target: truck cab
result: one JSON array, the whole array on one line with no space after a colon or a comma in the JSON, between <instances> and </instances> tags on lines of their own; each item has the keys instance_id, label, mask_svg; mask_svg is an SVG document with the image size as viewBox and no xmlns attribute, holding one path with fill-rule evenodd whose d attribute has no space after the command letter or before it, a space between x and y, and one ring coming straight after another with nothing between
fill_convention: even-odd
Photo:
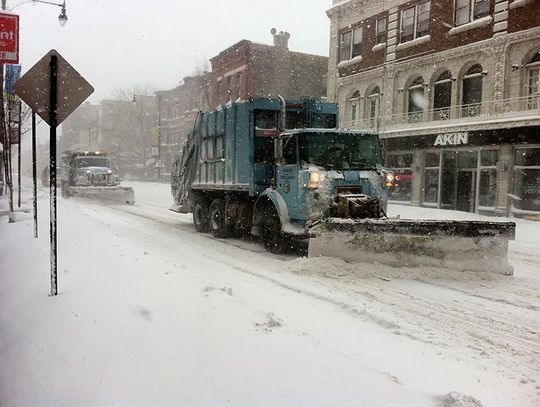
<instances>
[{"instance_id":1,"label":"truck cab","mask_svg":"<svg viewBox=\"0 0 540 407\"><path fill-rule=\"evenodd\" d=\"M344 217L382 217L386 208L385 174L382 170L379 139L373 132L352 131L337 129L337 105L313 99L286 101L279 97L257 99L229 105L210 112L200 114L184 148L182 156L173 166L171 189L174 200L171 210L182 213L192 212L195 226L199 232L212 231L216 237L227 237L236 230L247 231L262 237L266 247L281 249L280 243L290 236L307 237L311 223L329 216Z\"/></svg>"},{"instance_id":2,"label":"truck cab","mask_svg":"<svg viewBox=\"0 0 540 407\"><path fill-rule=\"evenodd\" d=\"M366 213L364 217L380 217L386 210L387 195L385 174L382 169L380 149L378 136L372 132L348 131L329 129L301 129L286 132L280 135L276 152L275 191L285 200L291 221L300 224L326 217L338 217L339 201L340 196L356 197L365 196L380 202L380 206L374 213Z\"/></svg>"},{"instance_id":3,"label":"truck cab","mask_svg":"<svg viewBox=\"0 0 540 407\"><path fill-rule=\"evenodd\" d=\"M94 152L85 152L69 153L64 161L66 169L64 169L67 174L68 184L72 186L114 186L119 184L119 179L113 172L109 158L106 153L99 151Z\"/></svg>"}]
</instances>

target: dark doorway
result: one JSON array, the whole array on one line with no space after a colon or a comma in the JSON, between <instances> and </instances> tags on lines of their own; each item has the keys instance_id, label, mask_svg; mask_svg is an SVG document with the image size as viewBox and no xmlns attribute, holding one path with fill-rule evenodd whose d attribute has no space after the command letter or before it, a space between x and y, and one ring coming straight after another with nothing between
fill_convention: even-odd
<instances>
[{"instance_id":1,"label":"dark doorway","mask_svg":"<svg viewBox=\"0 0 540 407\"><path fill-rule=\"evenodd\" d=\"M475 204L476 182L476 171L470 171L472 170L464 171L462 170L457 172L457 190L456 209L460 211L473 212L475 211Z\"/></svg>"}]
</instances>

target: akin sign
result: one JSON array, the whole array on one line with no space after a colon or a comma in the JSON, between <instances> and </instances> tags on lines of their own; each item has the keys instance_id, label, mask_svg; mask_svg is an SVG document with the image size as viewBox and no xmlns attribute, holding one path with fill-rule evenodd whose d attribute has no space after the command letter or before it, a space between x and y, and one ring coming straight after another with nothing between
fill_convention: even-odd
<instances>
[{"instance_id":1,"label":"akin sign","mask_svg":"<svg viewBox=\"0 0 540 407\"><path fill-rule=\"evenodd\" d=\"M455 133L441 134L437 135L436 140L435 138L434 146L443 146L454 145L452 146L461 145L467 145L469 136L467 132L457 132Z\"/></svg>"}]
</instances>

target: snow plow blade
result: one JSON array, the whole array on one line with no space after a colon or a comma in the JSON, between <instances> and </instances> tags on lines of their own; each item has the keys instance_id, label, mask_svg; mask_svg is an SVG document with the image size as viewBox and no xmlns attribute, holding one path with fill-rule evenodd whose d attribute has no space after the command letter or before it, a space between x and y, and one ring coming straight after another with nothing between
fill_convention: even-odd
<instances>
[{"instance_id":1,"label":"snow plow blade","mask_svg":"<svg viewBox=\"0 0 540 407\"><path fill-rule=\"evenodd\" d=\"M379 219L365 219L359 220L335 218L330 218L311 227L309 233L310 237L308 251L308 257L324 256L341 258L347 261L383 264L398 267L439 267L462 271L475 271L490 272L507 275L513 275L513 268L508 261L508 241L515 239L515 222L458 221L431 220Z\"/></svg>"},{"instance_id":2,"label":"snow plow blade","mask_svg":"<svg viewBox=\"0 0 540 407\"><path fill-rule=\"evenodd\" d=\"M112 186L93 186L91 187L74 187L70 188L70 195L77 197L95 199L106 202L132 205L135 203L134 198L134 191L132 187Z\"/></svg>"}]
</instances>

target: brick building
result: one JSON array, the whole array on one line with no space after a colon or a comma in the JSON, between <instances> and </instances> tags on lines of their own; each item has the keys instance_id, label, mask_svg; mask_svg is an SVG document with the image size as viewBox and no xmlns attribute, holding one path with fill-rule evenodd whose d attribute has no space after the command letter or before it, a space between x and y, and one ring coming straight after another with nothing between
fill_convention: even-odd
<instances>
[{"instance_id":1,"label":"brick building","mask_svg":"<svg viewBox=\"0 0 540 407\"><path fill-rule=\"evenodd\" d=\"M325 96L327 86L326 79L328 64L328 57L290 51L288 47L289 33L272 31L274 46L255 43L247 40L243 40L230 47L211 59L212 72L211 89L211 107L215 108L233 101L278 94L290 100L306 97L320 98Z\"/></svg>"},{"instance_id":2,"label":"brick building","mask_svg":"<svg viewBox=\"0 0 540 407\"><path fill-rule=\"evenodd\" d=\"M209 110L210 104L210 93L211 73L205 72L200 74L191 76L184 77L182 84L171 90L162 90L155 92L161 103L161 158L165 166L165 174L170 173L171 165L174 160L176 155L180 154L188 133L191 131L197 115L199 111L205 111Z\"/></svg>"},{"instance_id":3,"label":"brick building","mask_svg":"<svg viewBox=\"0 0 540 407\"><path fill-rule=\"evenodd\" d=\"M334 0L333 6L327 13L331 21L328 93L330 99L339 103L341 126L351 128L371 128L379 132L384 143L386 164L398 174L399 186L393 189L390 199L405 203L489 214L539 215L540 211L540 110L539 99L540 51L540 2L532 0L421 0L408 1L392 0Z\"/></svg>"}]
</instances>

